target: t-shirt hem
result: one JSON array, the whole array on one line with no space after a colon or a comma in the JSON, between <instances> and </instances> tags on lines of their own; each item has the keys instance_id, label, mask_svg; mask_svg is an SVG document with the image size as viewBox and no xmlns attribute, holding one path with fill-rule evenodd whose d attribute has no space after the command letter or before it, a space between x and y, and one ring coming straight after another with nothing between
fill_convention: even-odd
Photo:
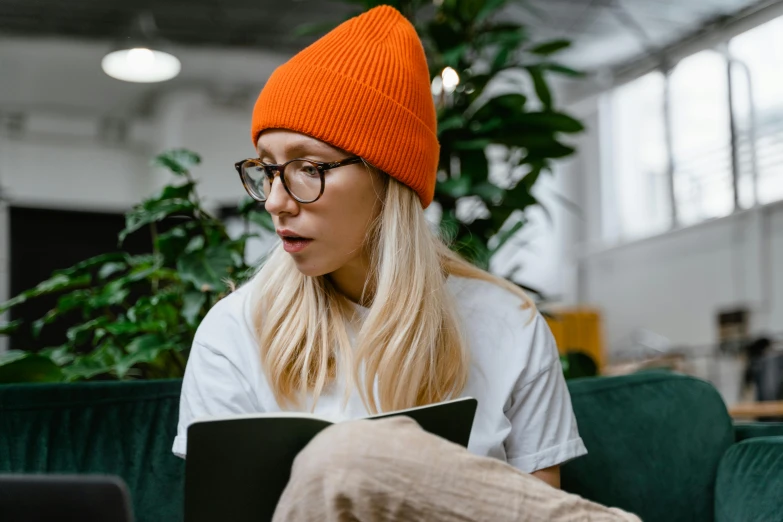
<instances>
[{"instance_id":1,"label":"t-shirt hem","mask_svg":"<svg viewBox=\"0 0 783 522\"><path fill-rule=\"evenodd\" d=\"M535 454L518 457L508 458L507 462L514 467L524 472L528 473L554 466L561 465L580 456L587 454L587 450L581 438L577 437L559 445L548 448Z\"/></svg>"},{"instance_id":2,"label":"t-shirt hem","mask_svg":"<svg viewBox=\"0 0 783 522\"><path fill-rule=\"evenodd\" d=\"M177 456L184 459L186 458L187 438L180 436L176 436L173 443L172 452Z\"/></svg>"}]
</instances>

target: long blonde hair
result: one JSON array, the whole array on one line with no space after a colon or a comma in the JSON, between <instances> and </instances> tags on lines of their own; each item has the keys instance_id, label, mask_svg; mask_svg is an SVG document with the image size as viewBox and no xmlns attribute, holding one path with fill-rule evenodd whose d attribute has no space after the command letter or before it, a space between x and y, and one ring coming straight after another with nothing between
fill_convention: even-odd
<instances>
[{"instance_id":1,"label":"long blonde hair","mask_svg":"<svg viewBox=\"0 0 783 522\"><path fill-rule=\"evenodd\" d=\"M531 307L531 301L517 286L472 265L451 251L432 230L425 217L417 193L401 183L383 174L386 186L382 211L368 232L368 244L371 254L370 275L364 289L373 291L372 304L362 324L358 326L355 308L332 285L327 276L312 277L303 275L281 247L276 248L254 279L254 322L263 368L279 406L290 408L314 408L321 393L336 382L338 370L346 383L345 398L356 386L369 412L390 411L441 401L458 395L466 384L470 359L455 301L445 284L449 275L489 281L517 294L522 308ZM355 350L351 345L348 329L356 325Z\"/></svg>"}]
</instances>

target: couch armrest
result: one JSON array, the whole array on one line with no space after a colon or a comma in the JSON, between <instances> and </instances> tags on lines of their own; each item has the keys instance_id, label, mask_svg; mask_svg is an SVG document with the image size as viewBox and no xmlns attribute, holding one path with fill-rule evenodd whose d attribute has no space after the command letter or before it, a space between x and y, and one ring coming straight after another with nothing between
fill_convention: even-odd
<instances>
[{"instance_id":1,"label":"couch armrest","mask_svg":"<svg viewBox=\"0 0 783 522\"><path fill-rule=\"evenodd\" d=\"M749 422L747 423L735 423L734 427L735 433L735 439L737 443L751 438L777 436L783 436L783 422Z\"/></svg>"},{"instance_id":2,"label":"couch armrest","mask_svg":"<svg viewBox=\"0 0 783 522\"><path fill-rule=\"evenodd\" d=\"M781 510L781 492L783 492L783 436L751 438L731 446L724 455L719 466L716 482L715 497L715 522L733 522L737 521L750 522L783 522L783 510Z\"/></svg>"}]
</instances>

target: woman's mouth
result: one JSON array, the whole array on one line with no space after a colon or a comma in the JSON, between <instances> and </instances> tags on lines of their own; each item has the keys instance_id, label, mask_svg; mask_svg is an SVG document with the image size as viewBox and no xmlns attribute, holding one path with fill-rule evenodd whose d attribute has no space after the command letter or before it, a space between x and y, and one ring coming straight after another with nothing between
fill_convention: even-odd
<instances>
[{"instance_id":1,"label":"woman's mouth","mask_svg":"<svg viewBox=\"0 0 783 522\"><path fill-rule=\"evenodd\" d=\"M283 242L284 250L289 253L294 253L302 251L305 248L314 240L306 238L287 237L283 237Z\"/></svg>"},{"instance_id":2,"label":"woman's mouth","mask_svg":"<svg viewBox=\"0 0 783 522\"><path fill-rule=\"evenodd\" d=\"M295 232L287 230L277 231L283 242L284 250L289 253L296 253L301 251L309 245L313 240L309 238L298 236Z\"/></svg>"}]
</instances>

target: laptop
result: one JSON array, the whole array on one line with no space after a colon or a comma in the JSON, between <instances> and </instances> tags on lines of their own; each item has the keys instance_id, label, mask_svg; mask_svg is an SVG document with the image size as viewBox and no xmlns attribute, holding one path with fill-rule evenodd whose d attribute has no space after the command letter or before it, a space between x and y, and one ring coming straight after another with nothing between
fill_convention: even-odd
<instances>
[{"instance_id":1,"label":"laptop","mask_svg":"<svg viewBox=\"0 0 783 522\"><path fill-rule=\"evenodd\" d=\"M98 475L54 475L32 474L0 474L0 518L5 522L58 522L63 521L98 522L133 522L132 514L128 491L124 482L119 477Z\"/></svg>"}]
</instances>

